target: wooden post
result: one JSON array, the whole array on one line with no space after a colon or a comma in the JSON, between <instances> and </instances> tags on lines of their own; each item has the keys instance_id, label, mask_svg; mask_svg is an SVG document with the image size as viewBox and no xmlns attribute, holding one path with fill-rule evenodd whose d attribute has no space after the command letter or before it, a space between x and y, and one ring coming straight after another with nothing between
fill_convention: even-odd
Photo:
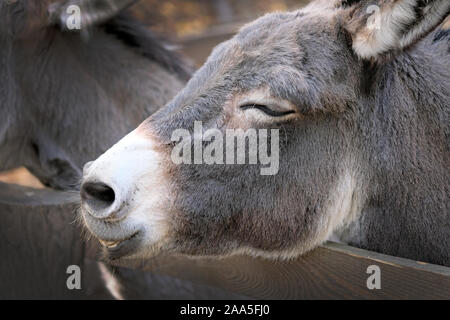
<instances>
[{"instance_id":1,"label":"wooden post","mask_svg":"<svg viewBox=\"0 0 450 320\"><path fill-rule=\"evenodd\" d=\"M0 266L0 299L57 299L113 298L107 290L101 278L95 258L97 254L95 247L81 240L81 229L76 221L77 215L77 208L73 195L49 190L41 190L0 183L0 252L2 259ZM66 283L67 279L70 275L65 272L70 265L75 265L80 267L82 274L81 290L69 290Z\"/></svg>"}]
</instances>

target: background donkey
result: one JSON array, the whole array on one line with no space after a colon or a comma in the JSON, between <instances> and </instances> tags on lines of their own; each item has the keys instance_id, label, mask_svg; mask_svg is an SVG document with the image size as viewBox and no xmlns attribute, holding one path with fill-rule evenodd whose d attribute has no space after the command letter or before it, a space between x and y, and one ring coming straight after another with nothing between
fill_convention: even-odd
<instances>
[{"instance_id":1,"label":"background donkey","mask_svg":"<svg viewBox=\"0 0 450 320\"><path fill-rule=\"evenodd\" d=\"M274 257L291 257L304 253L326 240L336 231L349 244L388 254L450 266L449 153L449 32L437 27L450 12L449 0L421 1L412 0L378 1L317 1L301 11L267 15L245 27L232 39L216 47L206 63L172 101L85 169L81 194L83 217L87 227L102 243L110 259L149 257L161 252L219 256L241 253ZM171 160L173 130L183 128L192 133L195 120L203 121L204 130L214 128L224 133L228 128L280 128L280 166L278 174L271 176L260 175L260 165L174 164ZM374 22L369 13L377 13Z\"/></svg>"},{"instance_id":2,"label":"background donkey","mask_svg":"<svg viewBox=\"0 0 450 320\"><path fill-rule=\"evenodd\" d=\"M47 186L60 189L67 189L78 183L84 163L97 157L147 117L171 99L190 77L190 68L172 51L168 50L160 40L132 17L119 11L134 1L128 0L82 0L72 1L0 1L0 171L24 165ZM68 7L74 4L80 8L80 30L68 30L69 21Z\"/></svg>"},{"instance_id":3,"label":"background donkey","mask_svg":"<svg viewBox=\"0 0 450 320\"><path fill-rule=\"evenodd\" d=\"M175 53L167 49L159 39L136 21L132 16L121 10L134 1L108 0L83 0L73 1L0 1L0 170L24 165L45 184L53 188L64 189L71 188L79 181L82 164L95 158L174 96L191 75L190 67ZM87 275L103 274L114 297L131 298L176 298L237 297L216 289L192 284L186 281L119 268L113 269L102 264L93 265L100 270L81 270ZM67 30L68 7L73 4L78 5L81 11L81 30ZM38 270L44 272L62 273L68 266L59 264L60 259L56 256L51 270ZM30 232L34 237L42 231L32 227L21 231L25 238ZM8 225L14 218L5 212L0 219ZM64 230L60 220L49 223ZM23 272L35 273L26 266L19 266ZM22 249L23 253L34 250L28 247ZM8 297L9 292L1 292L2 296ZM58 248L70 243L59 243ZM68 212L65 218L69 219L72 213ZM67 247L67 253L61 254L70 254L71 248ZM43 283L48 287L53 283Z\"/></svg>"}]
</instances>

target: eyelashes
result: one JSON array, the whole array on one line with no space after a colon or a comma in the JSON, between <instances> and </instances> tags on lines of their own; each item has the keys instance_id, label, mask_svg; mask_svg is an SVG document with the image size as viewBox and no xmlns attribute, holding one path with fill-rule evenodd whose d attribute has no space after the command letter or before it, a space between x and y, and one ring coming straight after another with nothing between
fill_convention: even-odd
<instances>
[{"instance_id":1,"label":"eyelashes","mask_svg":"<svg viewBox=\"0 0 450 320\"><path fill-rule=\"evenodd\" d=\"M240 108L243 110L252 109L256 109L264 113L269 116L274 117L282 117L291 114L295 113L295 111L294 110L282 111L276 111L271 109L265 105L257 104L245 104L247 105L242 105Z\"/></svg>"}]
</instances>

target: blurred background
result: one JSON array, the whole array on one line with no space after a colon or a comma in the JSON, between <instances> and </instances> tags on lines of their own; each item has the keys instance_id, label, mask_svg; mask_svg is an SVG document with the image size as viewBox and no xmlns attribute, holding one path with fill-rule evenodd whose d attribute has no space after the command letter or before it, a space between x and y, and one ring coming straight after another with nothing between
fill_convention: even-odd
<instances>
[{"instance_id":1,"label":"blurred background","mask_svg":"<svg viewBox=\"0 0 450 320\"><path fill-rule=\"evenodd\" d=\"M239 29L243 25L269 12L294 10L300 8L309 2L309 0L163 0L141 0L130 8L131 12L143 23L149 28L159 34L161 38L173 44L178 51L192 61L196 67L200 67L216 45L232 37ZM43 188L42 184L24 168L18 168L7 172L0 172L0 181L38 188Z\"/></svg>"},{"instance_id":2,"label":"blurred background","mask_svg":"<svg viewBox=\"0 0 450 320\"><path fill-rule=\"evenodd\" d=\"M164 38L170 39L181 46L181 52L192 59L198 67L202 65L214 46L230 38L243 25L269 12L295 10L305 5L309 0L169 0L165 1L155 0L142 0L131 8L134 14L151 29L160 34Z\"/></svg>"}]
</instances>

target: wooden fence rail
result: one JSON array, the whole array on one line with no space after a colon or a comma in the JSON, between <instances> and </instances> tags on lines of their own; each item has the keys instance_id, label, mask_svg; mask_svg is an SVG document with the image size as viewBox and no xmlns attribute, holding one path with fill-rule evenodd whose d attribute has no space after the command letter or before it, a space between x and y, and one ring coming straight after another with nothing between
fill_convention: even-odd
<instances>
[{"instance_id":1,"label":"wooden fence rail","mask_svg":"<svg viewBox=\"0 0 450 320\"><path fill-rule=\"evenodd\" d=\"M239 256L221 259L205 258L189 258L178 256L159 257L145 262L133 262L133 268L147 275L162 277L166 282L154 281L149 284L155 293L155 286L168 286L159 290L158 296L133 294L133 298L217 298L308 299L450 299L450 268L389 256L335 243L328 243L305 255L292 261L277 261ZM39 190L0 183L0 251L2 258L0 265L0 299L23 298L52 298L77 299L114 298L106 287L98 267L97 243L82 240L81 231L76 221L77 196L48 190ZM79 265L82 271L82 290L68 290L66 284L67 277L66 268L70 265ZM368 290L366 283L368 277L367 268L371 265L378 265L381 271L381 289ZM184 296L168 279L191 284Z\"/></svg>"},{"instance_id":2,"label":"wooden fence rail","mask_svg":"<svg viewBox=\"0 0 450 320\"><path fill-rule=\"evenodd\" d=\"M260 258L253 258L241 256L231 257L219 260L210 258L193 259L169 257L165 259L159 258L145 264L136 266L152 272L190 280L197 282L219 287L248 297L266 299L450 299L450 268L443 267L385 255L335 243L327 243L306 255L292 261L272 261ZM367 285L367 280L369 276L366 269L373 264L379 266L381 277L381 289L368 290Z\"/></svg>"}]
</instances>

